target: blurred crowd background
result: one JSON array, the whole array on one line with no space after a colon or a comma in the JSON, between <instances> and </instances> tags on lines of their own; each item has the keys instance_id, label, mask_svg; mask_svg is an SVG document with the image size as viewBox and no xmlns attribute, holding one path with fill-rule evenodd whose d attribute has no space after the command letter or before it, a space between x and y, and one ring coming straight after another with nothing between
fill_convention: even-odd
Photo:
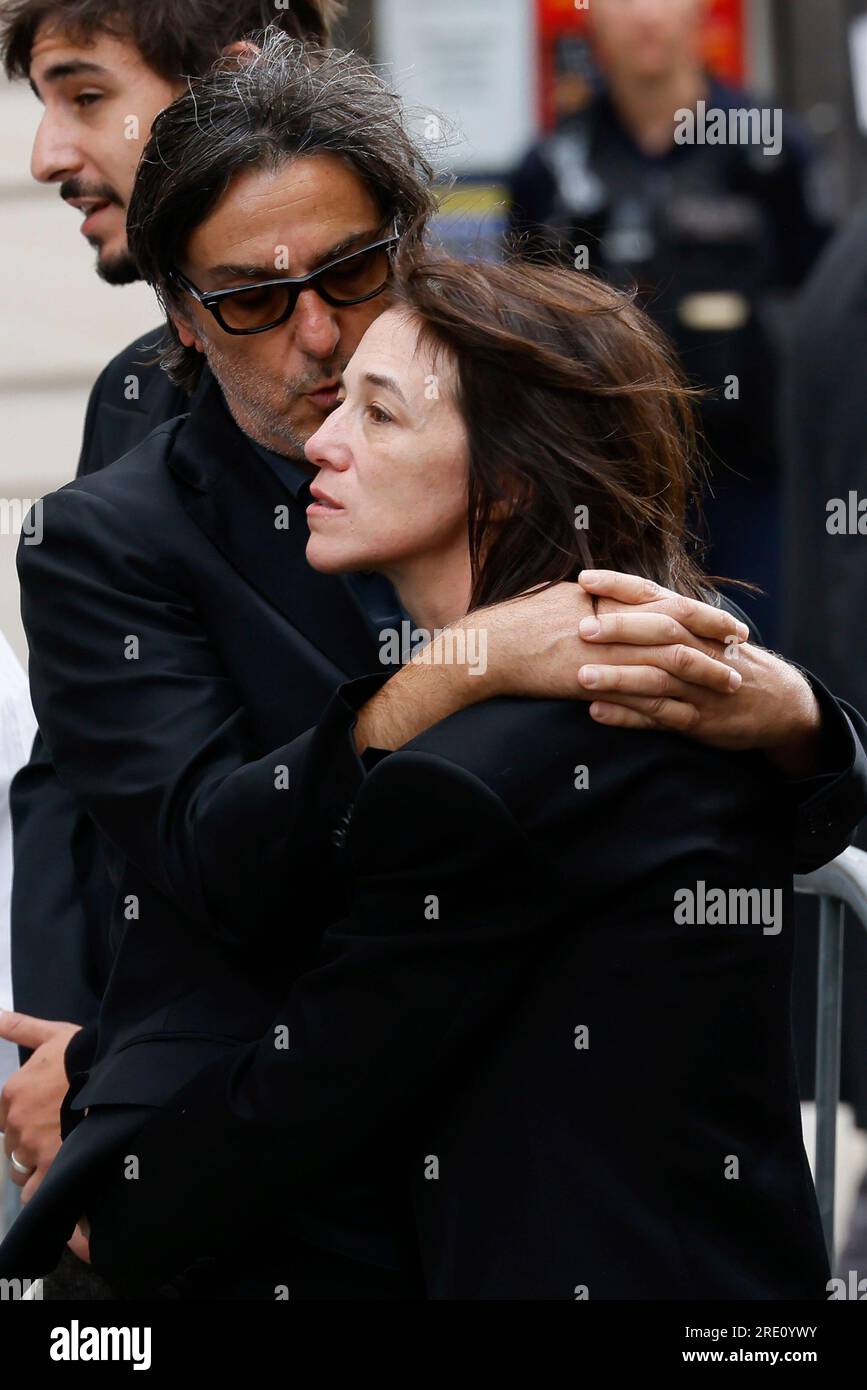
<instances>
[{"instance_id":1,"label":"blurred crowd background","mask_svg":"<svg viewBox=\"0 0 867 1390\"><path fill-rule=\"evenodd\" d=\"M454 179L438 218L438 233L454 251L498 257L515 234L522 254L554 256L636 287L642 301L672 335L690 378L708 392L701 411L711 475L703 503L710 570L760 587L733 592L773 647L810 666L838 694L867 709L867 466L862 413L867 395L867 68L867 0L350 0L338 40L385 65L417 114L419 134ZM40 106L23 83L0 89L0 195L4 213L0 285L4 324L0 353L3 454L0 460L0 628L25 660L14 567L16 505L38 497L74 476L89 388L109 357L159 321L153 295L143 284L117 290L95 279L91 247L74 237L57 189L32 182L28 162ZM867 1131L867 948L861 941L850 952L843 1085L855 1124ZM752 138L715 143L707 122L678 144L675 112L681 109L757 112ZM813 1002L807 984L799 991L800 1035L810 1036ZM845 1220L858 1172L854 1170L839 1213ZM814 973L814 938L804 967L805 979Z\"/></svg>"}]
</instances>

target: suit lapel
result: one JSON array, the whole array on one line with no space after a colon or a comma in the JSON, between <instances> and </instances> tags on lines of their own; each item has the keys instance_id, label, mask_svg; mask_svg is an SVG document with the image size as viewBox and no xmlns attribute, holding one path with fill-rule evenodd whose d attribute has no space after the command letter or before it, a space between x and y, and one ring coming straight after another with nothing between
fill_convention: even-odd
<instances>
[{"instance_id":1,"label":"suit lapel","mask_svg":"<svg viewBox=\"0 0 867 1390\"><path fill-rule=\"evenodd\" d=\"M186 423L177 433L168 463L180 485L181 500L189 515L244 579L277 609L347 676L353 677L380 669L376 647L362 612L341 578L320 574L308 565L305 552L308 536L305 512L249 443L228 412L218 384L212 379L196 402Z\"/></svg>"}]
</instances>

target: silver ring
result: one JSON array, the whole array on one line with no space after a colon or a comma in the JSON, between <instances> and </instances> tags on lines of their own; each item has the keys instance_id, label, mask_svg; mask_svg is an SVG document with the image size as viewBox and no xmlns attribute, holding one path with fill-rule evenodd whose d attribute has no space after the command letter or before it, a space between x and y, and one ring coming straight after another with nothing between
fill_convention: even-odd
<instances>
[{"instance_id":1,"label":"silver ring","mask_svg":"<svg viewBox=\"0 0 867 1390\"><path fill-rule=\"evenodd\" d=\"M14 1152L10 1156L10 1161L12 1169L19 1175L25 1177L29 1177L35 1170L33 1167L22 1164L17 1158Z\"/></svg>"}]
</instances>

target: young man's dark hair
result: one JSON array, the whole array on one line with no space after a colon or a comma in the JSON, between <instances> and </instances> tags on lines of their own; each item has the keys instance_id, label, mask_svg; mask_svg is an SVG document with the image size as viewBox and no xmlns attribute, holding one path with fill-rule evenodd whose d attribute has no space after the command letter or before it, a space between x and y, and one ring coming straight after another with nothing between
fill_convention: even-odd
<instances>
[{"instance_id":1,"label":"young man's dark hair","mask_svg":"<svg viewBox=\"0 0 867 1390\"><path fill-rule=\"evenodd\" d=\"M272 0L7 0L0 12L0 53L9 78L28 78L31 53L37 32L46 21L56 21L58 27L86 40L102 32L134 42L151 69L171 81L182 75L199 75L207 70L223 48L249 32L273 22L293 36L329 44L332 27L345 8L341 0L289 0L278 8Z\"/></svg>"},{"instance_id":2,"label":"young man's dark hair","mask_svg":"<svg viewBox=\"0 0 867 1390\"><path fill-rule=\"evenodd\" d=\"M139 167L128 216L129 247L143 278L153 286L168 312L186 317L189 299L171 280L184 258L190 235L206 220L236 174L260 168L276 170L300 155L337 154L364 182L381 210L383 227L410 241L419 239L435 205L432 168L416 146L407 129L400 99L361 56L300 43L273 26L251 39L260 52L223 60L157 117ZM172 324L173 342L162 361L173 380L192 393L199 381L204 359L194 348L183 347Z\"/></svg>"}]
</instances>

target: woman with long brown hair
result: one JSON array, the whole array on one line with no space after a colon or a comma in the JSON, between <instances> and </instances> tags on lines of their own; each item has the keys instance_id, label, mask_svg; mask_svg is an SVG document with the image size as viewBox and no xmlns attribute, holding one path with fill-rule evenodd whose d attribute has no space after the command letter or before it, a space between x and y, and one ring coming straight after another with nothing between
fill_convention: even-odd
<instances>
[{"instance_id":1,"label":"woman with long brown hair","mask_svg":"<svg viewBox=\"0 0 867 1390\"><path fill-rule=\"evenodd\" d=\"M407 1107L402 1128L427 1296L451 1298L823 1298L828 1271L815 1197L803 1145L790 1037L791 842L778 776L760 756L720 753L660 732L631 735L602 725L571 701L482 700L376 763L355 806L345 853L355 878L343 954L369 960L355 975L383 1019L369 1025L384 1053L363 1052ZM588 276L561 269L433 259L404 265L390 307L370 328L345 372L343 402L306 446L319 471L311 489L309 561L327 572L375 569L391 578L415 626L430 637L426 660L460 659L447 625L475 609L482 638L485 606L598 567L629 571L686 594L706 597L712 588L689 551L686 522L698 454L689 392L662 336L629 298Z\"/></svg>"}]
</instances>

